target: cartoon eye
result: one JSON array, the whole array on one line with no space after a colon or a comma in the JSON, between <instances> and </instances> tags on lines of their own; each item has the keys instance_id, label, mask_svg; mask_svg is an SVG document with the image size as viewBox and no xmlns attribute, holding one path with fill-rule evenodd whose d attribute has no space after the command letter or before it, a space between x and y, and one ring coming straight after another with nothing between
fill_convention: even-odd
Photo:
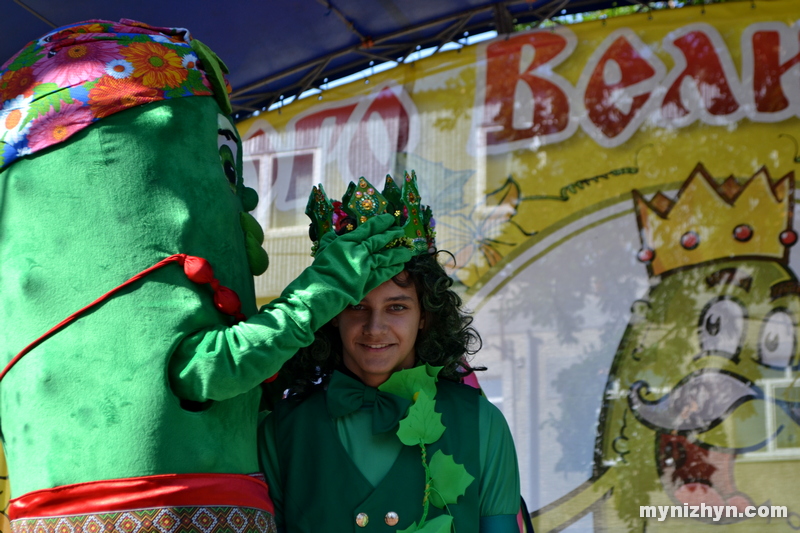
<instances>
[{"instance_id":1,"label":"cartoon eye","mask_svg":"<svg viewBox=\"0 0 800 533\"><path fill-rule=\"evenodd\" d=\"M232 189L236 191L237 180L235 158L230 147L226 144L223 144L219 149L220 158L224 173Z\"/></svg>"},{"instance_id":2,"label":"cartoon eye","mask_svg":"<svg viewBox=\"0 0 800 533\"><path fill-rule=\"evenodd\" d=\"M733 299L722 298L710 302L702 312L699 327L700 345L702 350L708 354L723 355L731 358L738 355L744 331L745 312L743 307Z\"/></svg>"},{"instance_id":3,"label":"cartoon eye","mask_svg":"<svg viewBox=\"0 0 800 533\"><path fill-rule=\"evenodd\" d=\"M237 158L239 151L238 137L235 132L235 128L227 117L218 114L218 145L220 160L225 176L234 192L236 192L238 183L237 164Z\"/></svg>"},{"instance_id":4,"label":"cartoon eye","mask_svg":"<svg viewBox=\"0 0 800 533\"><path fill-rule=\"evenodd\" d=\"M776 368L785 368L791 366L796 348L795 324L790 314L785 309L774 309L765 319L760 332L758 348L758 354L759 362L766 366Z\"/></svg>"}]
</instances>

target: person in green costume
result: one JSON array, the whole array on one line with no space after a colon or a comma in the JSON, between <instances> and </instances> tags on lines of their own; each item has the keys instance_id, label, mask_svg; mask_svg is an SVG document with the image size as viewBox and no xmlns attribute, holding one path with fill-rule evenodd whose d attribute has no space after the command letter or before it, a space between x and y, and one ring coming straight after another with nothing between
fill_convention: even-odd
<instances>
[{"instance_id":1,"label":"person in green costume","mask_svg":"<svg viewBox=\"0 0 800 533\"><path fill-rule=\"evenodd\" d=\"M329 203L323 191L314 189L308 211L312 219L312 238L331 228L315 248L322 248L338 232L347 238L353 221L364 220L385 209L398 216L416 253L401 273L377 287L317 331L315 342L286 363L280 374L290 392L261 423L258 434L260 464L269 483L279 531L289 533L319 531L388 531L509 533L519 531L516 515L520 505L519 475L513 442L503 415L476 389L460 383L472 370L464 359L480 346L480 335L470 326L472 318L460 311L461 299L451 288L452 282L436 258L430 210L420 206L414 176L407 176L401 193L390 177L382 195L363 178L351 187L342 202Z\"/></svg>"},{"instance_id":2,"label":"person in green costume","mask_svg":"<svg viewBox=\"0 0 800 533\"><path fill-rule=\"evenodd\" d=\"M268 268L261 228L248 212L256 208L257 194L243 185L241 141L231 119L224 63L184 29L152 27L135 21L87 21L61 28L28 45L0 68L0 309L4 322L0 338L4 368L0 374L0 421L13 498L10 505L11 531L65 530L183 531L191 523L191 531L274 531L271 502L258 467L255 439L261 382L273 375L292 354L313 341L313 331L401 270L412 254L406 247L384 248L403 233L389 214L379 217L326 247L278 299L256 311L253 277Z\"/></svg>"}]
</instances>

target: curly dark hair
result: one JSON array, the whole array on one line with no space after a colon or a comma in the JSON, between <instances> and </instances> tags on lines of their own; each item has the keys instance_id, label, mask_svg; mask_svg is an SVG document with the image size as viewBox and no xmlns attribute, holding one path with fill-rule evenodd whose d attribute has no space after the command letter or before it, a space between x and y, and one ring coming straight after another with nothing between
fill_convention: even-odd
<instances>
[{"instance_id":1,"label":"curly dark hair","mask_svg":"<svg viewBox=\"0 0 800 533\"><path fill-rule=\"evenodd\" d=\"M405 266L404 271L392 278L393 282L402 287L414 285L420 302L424 324L416 340L415 353L418 364L425 363L442 367L440 378L456 381L480 368L472 368L468 363L468 358L476 353L482 345L480 335L471 325L473 318L461 310L462 300L452 288L453 281L438 262L437 253L414 256ZM269 389L289 390L289 394L303 396L326 384L334 370L342 365L342 345L338 329L328 323L316 332L314 342L287 361L279 373L280 379Z\"/></svg>"}]
</instances>

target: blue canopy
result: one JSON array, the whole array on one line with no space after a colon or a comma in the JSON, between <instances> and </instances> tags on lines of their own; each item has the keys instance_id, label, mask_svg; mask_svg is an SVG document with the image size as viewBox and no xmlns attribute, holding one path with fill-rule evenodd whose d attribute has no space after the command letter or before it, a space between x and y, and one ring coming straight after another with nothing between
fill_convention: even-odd
<instances>
[{"instance_id":1,"label":"blue canopy","mask_svg":"<svg viewBox=\"0 0 800 533\"><path fill-rule=\"evenodd\" d=\"M119 1L109 0L83 0L77 3L58 0L15 0L6 4L0 19L0 64L4 62L25 45L56 27L91 19L118 20L125 17L157 26L175 26L188 28L192 35L209 45L229 66L235 112L245 115L268 106L283 96L287 97L318 86L327 79L332 80L364 69L372 62L396 61L421 48L439 46L471 34L492 30L502 34L511 32L515 23L543 21L555 15L590 11L618 5L645 5L645 1L633 0L389 0L195 0L191 2L156 0Z\"/></svg>"}]
</instances>

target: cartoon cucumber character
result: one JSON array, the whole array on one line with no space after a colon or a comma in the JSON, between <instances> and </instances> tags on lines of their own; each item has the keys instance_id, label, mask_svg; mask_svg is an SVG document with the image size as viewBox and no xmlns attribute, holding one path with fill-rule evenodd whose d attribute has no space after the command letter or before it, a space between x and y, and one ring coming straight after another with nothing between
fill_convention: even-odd
<instances>
[{"instance_id":1,"label":"cartoon cucumber character","mask_svg":"<svg viewBox=\"0 0 800 533\"><path fill-rule=\"evenodd\" d=\"M534 524L537 531L554 531L592 511L595 531L759 531L794 531L800 524L800 506L796 497L800 482L794 472L800 453L800 358L798 340L800 313L800 283L788 266L788 248L798 239L791 227L794 191L793 174L773 183L764 169L743 184L732 179L719 183L699 164L673 201L660 193L648 201L633 191L643 246L638 258L647 264L653 283L645 296L633 304L631 320L611 366L598 427L593 478L551 506L535 513ZM785 506L785 517L745 517L749 505L753 514L759 506ZM699 515L703 506L731 507L730 515ZM674 506L690 517L672 518ZM670 506L664 518L658 506Z\"/></svg>"},{"instance_id":2,"label":"cartoon cucumber character","mask_svg":"<svg viewBox=\"0 0 800 533\"><path fill-rule=\"evenodd\" d=\"M70 525L128 528L119 521L138 520L143 530L174 530L182 520L199 520L199 531L210 531L223 519L247 531L271 531L270 503L263 481L251 474L258 471L255 447L260 383L275 373L289 356L312 340L314 330L364 293L398 272L411 254L406 248L382 249L401 229L385 231L393 222L390 216L378 218L328 246L281 296L257 313L252 277L268 268L261 228L247 212L255 208L258 196L242 184L241 142L231 119L223 65L212 52L181 29L156 28L128 20L118 22L92 21L61 28L27 46L0 69L0 158L0 248L3 330L0 336L4 364L56 324L141 271L146 274L86 309L77 319L47 337L5 371L0 384L0 423L12 487L11 528L37 527L40 518L71 520ZM167 257L176 261L149 271Z\"/></svg>"}]
</instances>

